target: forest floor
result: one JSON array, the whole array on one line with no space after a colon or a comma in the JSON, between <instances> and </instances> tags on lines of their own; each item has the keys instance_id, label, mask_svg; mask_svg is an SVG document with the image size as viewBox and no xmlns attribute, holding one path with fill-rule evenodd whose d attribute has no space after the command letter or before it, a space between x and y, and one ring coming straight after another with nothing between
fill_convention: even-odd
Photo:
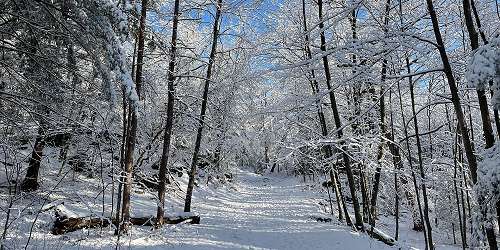
<instances>
[{"instance_id":1,"label":"forest floor","mask_svg":"<svg viewBox=\"0 0 500 250\"><path fill-rule=\"evenodd\" d=\"M64 208L80 216L90 215L99 216L103 199L105 204L111 204L109 195L102 197L99 178L87 178L79 177L62 181L55 178L55 170L46 172L45 180L42 186L45 190L33 194L18 202L13 208L21 211L12 213L16 219L9 230L6 243L7 249L22 249L30 237L29 249L113 249L117 246L121 249L280 249L288 250L297 249L420 249L423 245L421 234L410 230L407 222L403 218L400 231L401 239L396 246L390 247L362 233L353 231L333 217L331 222L318 222L310 216L330 217L325 193L318 192L320 185L300 181L292 177L265 175L258 175L245 170L237 170L233 182L222 187L200 185L195 191L192 210L201 216L201 224L197 225L186 224L168 225L159 230L153 230L149 227L133 226L128 235L122 236L118 244L111 227L100 229L86 229L57 236L49 233L54 219L54 211L38 212L43 205L64 201ZM134 192L132 199L132 216L155 215L156 203L155 195L149 192ZM172 213L182 211L182 190L178 190L177 196L168 197L168 211ZM389 235L393 234L393 219L384 217L379 222L380 228ZM438 249L458 249L457 245L445 245L440 242L450 242L449 237L440 239L438 233ZM38 197L46 202L33 202L33 197ZM33 227L33 234L29 233L35 217L37 221ZM0 197L2 207L6 206L4 197ZM185 178L180 178L181 187L185 186ZM110 207L105 205L105 214L110 212ZM2 213L0 221L3 225L5 219Z\"/></svg>"}]
</instances>

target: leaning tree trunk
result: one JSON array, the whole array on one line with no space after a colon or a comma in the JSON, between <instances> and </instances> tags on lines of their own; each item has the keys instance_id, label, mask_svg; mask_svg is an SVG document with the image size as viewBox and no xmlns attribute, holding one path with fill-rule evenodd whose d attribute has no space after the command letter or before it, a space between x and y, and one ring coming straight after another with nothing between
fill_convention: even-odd
<instances>
[{"instance_id":1,"label":"leaning tree trunk","mask_svg":"<svg viewBox=\"0 0 500 250\"><path fill-rule=\"evenodd\" d=\"M125 151L124 169L125 175L125 182L123 186L121 208L121 219L119 222L119 232L126 232L128 228L130 217L130 199L132 184L132 178L134 163L134 156L136 141L138 123L137 114L137 103L130 101L128 109L130 120L130 124L127 135ZM138 39L137 60L135 81L137 94L140 100L141 87L143 79L142 79L144 51L145 28L147 4L147 0L142 0L141 7L141 15L140 19Z\"/></svg>"},{"instance_id":2,"label":"leaning tree trunk","mask_svg":"<svg viewBox=\"0 0 500 250\"><path fill-rule=\"evenodd\" d=\"M158 193L159 201L157 209L158 227L160 227L163 220L164 215L165 197L167 178L166 176L169 156L173 123L174 105L175 98L174 93L175 69L177 45L178 25L180 12L179 12L180 0L175 0L174 7L171 42L170 56L168 76L167 75L168 83L168 91L167 114L167 118L165 127L162 154L159 169L159 184Z\"/></svg>"},{"instance_id":3,"label":"leaning tree trunk","mask_svg":"<svg viewBox=\"0 0 500 250\"><path fill-rule=\"evenodd\" d=\"M342 126L337 105L334 91L331 85L331 76L328 59L326 53L326 41L324 29L323 15L322 4L323 6L322 0L319 0L318 3L319 27L320 31L320 38L321 42L320 47L321 50L324 54L322 58L325 73L326 81L335 123L337 131L337 136L341 141L343 136ZM352 170L349 157L347 153L348 149L344 142L340 141L340 146L342 150L342 154L345 168L348 180L348 183L353 203L354 210L355 216L355 226L359 229L364 229L362 216L360 207L359 202L357 197L356 188L353 171Z\"/></svg>"},{"instance_id":4,"label":"leaning tree trunk","mask_svg":"<svg viewBox=\"0 0 500 250\"><path fill-rule=\"evenodd\" d=\"M438 49L443 65L444 70L451 92L451 98L455 111L462 138L462 140L473 183L477 184L477 160L474 152L474 148L470 139L467 126L465 122L464 114L461 105L456 83L441 34L437 17L432 0L426 0L427 6L432 23ZM497 249L497 243L493 227L491 225L485 228L487 234L488 242L490 249ZM483 204L482 197L478 197L478 204Z\"/></svg>"},{"instance_id":5,"label":"leaning tree trunk","mask_svg":"<svg viewBox=\"0 0 500 250\"><path fill-rule=\"evenodd\" d=\"M198 158L202 137L202 135L207 106L208 98L209 87L211 79L213 66L215 62L216 53L218 41L219 33L219 24L221 16L222 8L222 0L217 0L215 20L214 20L212 41L210 57L209 58L205 81L204 85L204 89L200 114L199 119L199 123L193 155L190 172L188 185L186 194L184 210L186 212L190 212L191 208L192 193L193 191L196 172L196 169Z\"/></svg>"}]
</instances>

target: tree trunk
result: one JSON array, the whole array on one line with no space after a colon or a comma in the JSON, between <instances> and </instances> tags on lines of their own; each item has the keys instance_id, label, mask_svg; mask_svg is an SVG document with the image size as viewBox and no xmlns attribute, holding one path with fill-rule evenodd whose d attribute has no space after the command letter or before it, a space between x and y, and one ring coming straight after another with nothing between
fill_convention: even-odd
<instances>
[{"instance_id":1,"label":"tree trunk","mask_svg":"<svg viewBox=\"0 0 500 250\"><path fill-rule=\"evenodd\" d=\"M175 99L174 90L174 82L176 78L175 73L175 69L177 45L178 25L180 12L179 12L180 0L175 0L174 4L174 8L172 30L171 43L169 67L167 79L168 81L168 91L167 114L167 118L164 133L163 147L162 152L159 169L159 186L158 193L159 201L157 209L158 227L160 227L163 220L164 212L167 177L167 171L170 149L173 121Z\"/></svg>"},{"instance_id":2,"label":"tree trunk","mask_svg":"<svg viewBox=\"0 0 500 250\"><path fill-rule=\"evenodd\" d=\"M473 51L479 48L479 37L474 26L471 10L472 9L475 17L476 23L479 29L482 38L484 43L488 44L485 35L481 30L481 26L480 22L475 5L473 0L463 0L464 17L467 30L468 31L470 44ZM495 143L495 139L491 122L488 105L486 94L484 89L476 89L478 97L479 104L482 122L483 133L485 141L485 148L487 149L492 147ZM500 201L496 203L497 219L500 226ZM497 126L497 130L499 129L498 112L494 107L495 113L495 121Z\"/></svg>"},{"instance_id":3,"label":"tree trunk","mask_svg":"<svg viewBox=\"0 0 500 250\"><path fill-rule=\"evenodd\" d=\"M390 141L389 145L389 149L392 155L392 159L394 167L394 177L395 199L395 240L397 241L399 237L399 202L400 196L399 173L403 168L403 164L400 153L398 145L395 144L395 134L393 117L392 100L392 91L389 92L390 114L390 124L391 128L389 140Z\"/></svg>"},{"instance_id":4,"label":"tree trunk","mask_svg":"<svg viewBox=\"0 0 500 250\"><path fill-rule=\"evenodd\" d=\"M59 210L56 210L56 219L51 229L51 233L55 235L59 235L83 229L102 227L108 227L111 223L116 224L115 218L109 217L111 218L101 217L68 217L68 215L60 212ZM191 224L200 224L200 216L192 214L188 214L184 214L172 216L162 216L163 220L161 224L178 224L186 221ZM152 216L150 217L130 217L130 224L141 226L154 226L160 223L157 222L157 218Z\"/></svg>"},{"instance_id":5,"label":"tree trunk","mask_svg":"<svg viewBox=\"0 0 500 250\"><path fill-rule=\"evenodd\" d=\"M419 132L417 115L415 107L415 103L414 88L413 81L410 81L410 86L411 104L413 119L417 150L418 159L421 182L423 201L424 208L423 209L423 216L425 224L427 235L428 245L429 249L434 249L434 246L432 236L432 229L429 216L429 209L427 192L426 183L425 170L424 172L423 162L422 151ZM410 70L408 67L408 71Z\"/></svg>"},{"instance_id":6,"label":"tree trunk","mask_svg":"<svg viewBox=\"0 0 500 250\"><path fill-rule=\"evenodd\" d=\"M412 213L414 225L413 229L417 231L423 231L425 243L427 247L428 243L427 235L425 226L423 224L424 222L422 209L419 192L419 188L417 184L416 178L415 171L413 171L413 165L412 154L410 145L409 140L406 140L406 145L409 165L412 178L413 185L415 189L416 198L417 204L417 209L412 210L418 210L419 220L416 224L417 219L416 213ZM403 108L402 100L402 96L399 81L398 83L398 87L399 101L401 113L403 124L406 124L406 121ZM409 60L410 59L406 58L406 64L408 73L410 73ZM405 137L408 137L408 130L406 125L402 127L404 128L404 133ZM409 77L408 79L409 83L413 81L412 77ZM408 199L412 204L412 199L410 199L411 196L407 195Z\"/></svg>"},{"instance_id":7,"label":"tree trunk","mask_svg":"<svg viewBox=\"0 0 500 250\"><path fill-rule=\"evenodd\" d=\"M486 145L485 148L489 148L493 146L495 141L493 133L486 95L484 90L478 89L476 90L478 97L479 105L482 121L483 133ZM466 26L469 36L470 46L473 51L479 48L479 41L478 34L475 29L472 17L471 10L471 6L469 0L463 0L464 17Z\"/></svg>"},{"instance_id":8,"label":"tree trunk","mask_svg":"<svg viewBox=\"0 0 500 250\"><path fill-rule=\"evenodd\" d=\"M378 148L377 161L378 165L375 171L373 187L372 192L372 196L370 200L370 224L372 228L375 226L376 216L377 218L376 210L377 202L377 198L379 190L381 173L382 167L382 160L383 158L385 141L387 140L385 118L385 84L387 72L387 60L385 57L382 62L381 76L380 91L379 110L380 114L379 132L380 140ZM388 31L388 26L390 10L390 0L386 0L385 9L384 22L384 26L383 28L385 36Z\"/></svg>"},{"instance_id":9,"label":"tree trunk","mask_svg":"<svg viewBox=\"0 0 500 250\"><path fill-rule=\"evenodd\" d=\"M38 180L40 165L42 159L43 151L45 144L43 137L43 131L40 127L37 137L36 137L34 145L26 175L21 185L21 188L24 192L37 190L39 186Z\"/></svg>"},{"instance_id":10,"label":"tree trunk","mask_svg":"<svg viewBox=\"0 0 500 250\"><path fill-rule=\"evenodd\" d=\"M465 122L464 115L461 105L457 87L445 48L439 26L437 17L432 0L426 0L428 9L432 22L437 45L443 65L444 70L451 92L452 100L460 130L462 136L462 140L473 183L477 183L477 162L472 143L469 136L467 126ZM493 228L489 226L486 230L489 245L491 249L497 249L496 237ZM482 204L482 197L478 197L478 204Z\"/></svg>"},{"instance_id":11,"label":"tree trunk","mask_svg":"<svg viewBox=\"0 0 500 250\"><path fill-rule=\"evenodd\" d=\"M43 150L45 146L44 138L45 130L45 118L41 116L48 113L45 106L44 102L44 95L46 94L40 92L41 90L37 90L39 102L41 103L37 105L37 119L39 124L38 133L36 137L28 167L26 175L21 185L21 189L24 191L34 191L38 189L39 185L38 181L40 166L43 154ZM28 62L28 71L30 77L33 73L39 71L39 66L30 55ZM37 49L39 44L37 38L32 35L29 40L30 44L30 52L33 56L37 53ZM34 81L37 79L33 79Z\"/></svg>"},{"instance_id":12,"label":"tree trunk","mask_svg":"<svg viewBox=\"0 0 500 250\"><path fill-rule=\"evenodd\" d=\"M413 170L413 163L411 150L409 140L405 141L408 157L409 168L411 173L413 185L415 189L416 199L410 191L405 192L407 199L411 207L413 220L413 230L418 231L423 231L424 235L425 243L427 246L427 235L425 229L423 225L423 218L420 199L419 193L418 186L416 182L415 172ZM402 124L406 124L405 114L404 112L400 84L398 81L397 86L399 100L399 104L401 115L402 120ZM403 26L403 6L401 1L399 1L399 16L401 27ZM408 182L405 175L401 175L401 184L406 185ZM404 125L403 128L405 138L408 138L408 129L406 125ZM407 73L410 74L409 63L408 57L406 57L405 61L407 68ZM411 75L408 79L409 83L413 81ZM401 28L401 31L404 32L404 28Z\"/></svg>"},{"instance_id":13,"label":"tree trunk","mask_svg":"<svg viewBox=\"0 0 500 250\"><path fill-rule=\"evenodd\" d=\"M333 166L330 166L330 180L332 184L332 188L335 194L339 216L339 221L343 221L343 214L342 210L344 207L347 212L345 205L340 198L341 191L338 184L336 180L336 174L333 169ZM310 46L310 42L308 30L305 6L305 0L302 0L302 4L303 26L305 34L304 38L305 40L305 48L308 60L312 60L312 54ZM321 99L317 99L315 103L317 111L319 123L320 123L322 136L325 138L328 136L328 131L326 121L321 103ZM313 95L316 99L319 92L319 86L316 78L315 69L310 69L311 77L310 83ZM321 148L326 160L327 159L331 159L333 156L331 145L327 145ZM309 63L308 66L312 66ZM346 215L347 218L350 215ZM326 188L329 189L328 185Z\"/></svg>"},{"instance_id":14,"label":"tree trunk","mask_svg":"<svg viewBox=\"0 0 500 250\"><path fill-rule=\"evenodd\" d=\"M348 150L347 147L343 141L341 141L340 146L343 152L342 153L345 168L348 180L348 183L353 203L354 210L355 216L355 226L359 229L363 230L364 229L362 216L358 199L357 198L356 188L353 171L352 170L349 157L347 153ZM331 85L331 76L328 59L326 53L322 58L325 73L326 81L335 123L339 140L342 140L343 134L342 127L338 110L334 91ZM322 10L323 5L322 0L319 0L318 3L319 25L321 42L320 47L321 50L324 54L326 51L326 41L324 29L323 15Z\"/></svg>"},{"instance_id":15,"label":"tree trunk","mask_svg":"<svg viewBox=\"0 0 500 250\"><path fill-rule=\"evenodd\" d=\"M462 222L462 216L466 217L465 216L465 213L463 216L460 207L460 201L458 191L457 181L458 177L458 163L457 159L458 151L458 136L455 136L455 141L453 149L454 167L454 173L453 182L455 194L456 203L459 222L459 227L461 234L462 249L466 250L465 249L467 244L466 241L466 231Z\"/></svg>"},{"instance_id":16,"label":"tree trunk","mask_svg":"<svg viewBox=\"0 0 500 250\"><path fill-rule=\"evenodd\" d=\"M216 9L216 13L213 28L213 35L212 40L211 51L209 59L208 64L205 81L204 88L202 103L199 119L199 123L193 155L190 172L188 185L186 194L184 210L186 212L190 212L191 208L192 193L193 191L196 172L196 169L198 158L202 137L202 135L207 106L208 98L209 87L211 80L212 70L215 60L219 34L219 24L221 16L222 8L222 0L217 0Z\"/></svg>"},{"instance_id":17,"label":"tree trunk","mask_svg":"<svg viewBox=\"0 0 500 250\"><path fill-rule=\"evenodd\" d=\"M127 232L130 218L130 198L132 186L132 178L134 163L134 156L136 141L138 123L137 116L137 103L129 102L128 110L130 119L130 126L127 135L125 151L124 170L126 175L123 190L121 206L121 213L122 213L119 230L120 232ZM135 83L137 94L140 100L141 87L142 85L142 70L144 54L144 38L147 5L147 0L142 0L141 13L138 40L137 59Z\"/></svg>"}]
</instances>

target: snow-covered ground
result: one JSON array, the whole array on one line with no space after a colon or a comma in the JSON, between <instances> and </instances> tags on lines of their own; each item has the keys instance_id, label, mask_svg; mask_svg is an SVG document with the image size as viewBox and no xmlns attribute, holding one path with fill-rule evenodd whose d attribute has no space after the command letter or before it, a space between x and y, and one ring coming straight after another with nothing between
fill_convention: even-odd
<instances>
[{"instance_id":1,"label":"snow-covered ground","mask_svg":"<svg viewBox=\"0 0 500 250\"><path fill-rule=\"evenodd\" d=\"M154 230L150 227L132 227L128 235L123 235L117 247L123 249L294 249L389 249L392 248L362 233L354 232L335 218L330 222L318 222L310 216L329 217L325 209L325 194L318 191L321 186L303 182L292 177L260 175L244 170L236 170L234 181L223 187L215 188L202 185L196 189L194 196L192 210L200 215L202 224L196 225L186 224L168 225L159 230ZM59 182L54 170L45 172L42 188L47 189L33 194L47 204L64 202L65 207L79 215L101 216L102 206L101 182L98 178L72 177L66 176L57 188L48 189ZM113 228L82 230L58 236L50 234L54 211L50 210L39 214L34 227L29 246L30 249L114 249L117 245L117 237L113 235ZM43 203L28 203L33 197L29 196L23 201L16 201L13 217L17 217L9 231L6 246L15 249L25 248L32 222ZM155 215L156 198L153 193L135 191L132 198L132 215ZM401 228L401 241L394 248L411 249L423 246L421 234L410 230L404 219ZM178 190L176 195L168 198L168 212L172 213L181 211L183 194L182 190ZM379 225L389 235L393 234L390 218L381 218ZM104 195L105 205L110 203L110 195ZM445 246L441 244L438 248L458 248L458 246ZM180 179L181 187L185 187L186 179ZM105 216L112 209L106 205ZM0 221L3 225L5 219L2 214ZM18 214L24 206L28 208ZM2 208L6 199L2 199Z\"/></svg>"},{"instance_id":2,"label":"snow-covered ground","mask_svg":"<svg viewBox=\"0 0 500 250\"><path fill-rule=\"evenodd\" d=\"M354 232L343 226L330 223L317 222L309 217L313 215L322 214L322 209L312 192L307 189L307 185L283 178L261 176L248 172L240 171L237 176L238 183L233 192L220 192L202 198L198 198L194 210L199 211L202 216L202 224L197 226L191 226L176 231L172 236L173 249L383 249L387 248L384 244Z\"/></svg>"}]
</instances>

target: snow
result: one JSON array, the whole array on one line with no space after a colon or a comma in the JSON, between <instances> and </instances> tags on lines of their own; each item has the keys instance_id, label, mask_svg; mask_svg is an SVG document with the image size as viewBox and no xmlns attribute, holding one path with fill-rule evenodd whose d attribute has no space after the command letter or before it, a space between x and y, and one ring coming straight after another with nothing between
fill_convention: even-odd
<instances>
[{"instance_id":1,"label":"snow","mask_svg":"<svg viewBox=\"0 0 500 250\"><path fill-rule=\"evenodd\" d=\"M474 195L482 201L472 207L475 212L473 216L474 228L481 228L487 225L491 226L492 222L496 220L495 203L499 200L500 194L500 143L497 142L493 147L485 150L481 155L483 159L478 165L477 174L478 181L474 186ZM485 241L485 235L481 234L481 230L475 230L473 236L474 244L479 245L480 241Z\"/></svg>"},{"instance_id":2,"label":"snow","mask_svg":"<svg viewBox=\"0 0 500 250\"><path fill-rule=\"evenodd\" d=\"M55 209L56 213L60 216L64 217L65 218L76 218L83 217L83 215L75 213L72 211L68 209L62 204L61 204L55 207Z\"/></svg>"},{"instance_id":3,"label":"snow","mask_svg":"<svg viewBox=\"0 0 500 250\"><path fill-rule=\"evenodd\" d=\"M182 190L170 191L166 203L166 215L171 216L184 216L199 215L202 222L198 225L184 223L173 225L166 225L161 229L154 230L150 227L132 226L128 235L122 235L119 242L120 248L147 249L266 249L396 249L400 247L404 249L423 249L424 245L421 232L415 232L410 229L411 219L402 214L400 230L400 238L396 246L391 247L377 240L371 238L365 233L354 231L329 213L326 199L327 195L321 188L320 182L303 182L292 176L287 176L280 173L259 175L246 170L235 169L234 179L232 183L218 188L200 182L199 187L195 188L191 213L182 212L187 176L178 179ZM117 242L113 227L80 230L62 235L51 235L50 231L56 212L67 217L109 217L111 198L111 181L105 173L104 183L98 178L89 178L71 171L61 176L57 176L60 164L56 159L58 151L47 147L46 157L43 163L41 190L18 199L12 209L13 213L10 221L15 220L9 229L6 242L9 250L25 247L33 220L36 219L29 248L86 249L115 249ZM156 214L156 194L135 187L132 195L131 216L152 216ZM377 231L390 237L394 233L393 218L381 214L377 226ZM449 245L451 240L435 232L439 249L458 249L458 245ZM313 217L332 218L332 222L317 222ZM9 197L1 196L0 201L1 207L5 207ZM102 196L102 185L107 186L106 195ZM3 226L5 218L0 217L0 222ZM105 203L105 214L101 212Z\"/></svg>"},{"instance_id":4,"label":"snow","mask_svg":"<svg viewBox=\"0 0 500 250\"><path fill-rule=\"evenodd\" d=\"M500 36L492 38L491 42L480 47L475 51L469 63L467 73L467 78L471 86L481 90L484 90L488 88L488 82L493 79L493 84L491 87L494 92L494 97L492 98L492 102L498 109L500 106L500 94L498 93L500 90L500 82L499 78L500 72L498 72L500 65Z\"/></svg>"},{"instance_id":5,"label":"snow","mask_svg":"<svg viewBox=\"0 0 500 250\"><path fill-rule=\"evenodd\" d=\"M469 70L468 78L471 83L478 88L484 90L489 79L493 77L495 73L495 61L496 55L495 50L493 50L491 46L486 45L477 49L472 58L470 63Z\"/></svg>"},{"instance_id":6,"label":"snow","mask_svg":"<svg viewBox=\"0 0 500 250\"><path fill-rule=\"evenodd\" d=\"M233 191L215 193L194 200L193 210L200 211L202 225L192 226L178 231L172 236L176 238L173 249L332 249L389 249L389 247L378 241L368 238L366 235L351 231L347 227L333 223L324 223L311 220L309 216L322 213L326 217L311 191L306 189L306 184L282 178L266 177L244 171L240 171L237 176L238 184Z\"/></svg>"}]
</instances>

